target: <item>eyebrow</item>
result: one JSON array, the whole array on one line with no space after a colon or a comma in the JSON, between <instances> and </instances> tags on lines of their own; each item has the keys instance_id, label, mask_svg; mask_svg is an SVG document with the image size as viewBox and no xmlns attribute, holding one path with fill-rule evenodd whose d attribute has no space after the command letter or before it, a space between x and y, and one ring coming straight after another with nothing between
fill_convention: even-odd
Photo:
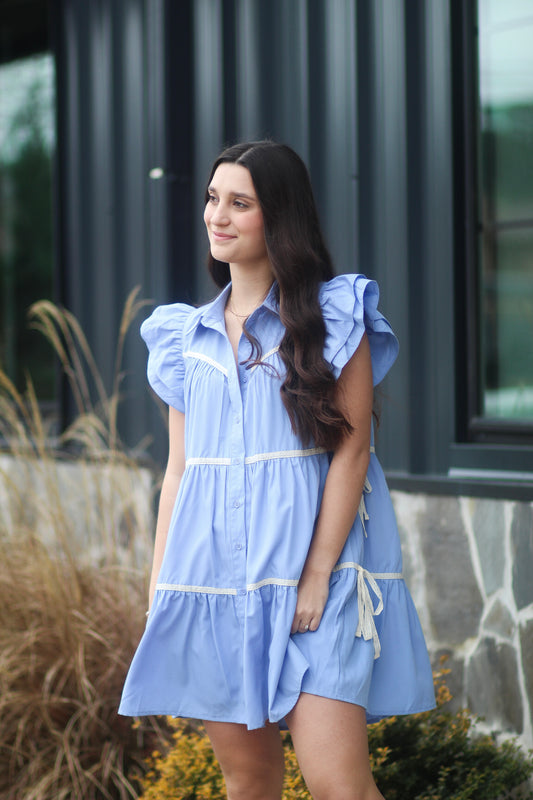
<instances>
[{"instance_id":1,"label":"eyebrow","mask_svg":"<svg viewBox=\"0 0 533 800\"><path fill-rule=\"evenodd\" d=\"M230 195L237 198L244 198L255 202L256 198L245 193L235 192L230 192ZM217 192L216 188L211 185L208 187L208 191L212 191Z\"/></svg>"}]
</instances>

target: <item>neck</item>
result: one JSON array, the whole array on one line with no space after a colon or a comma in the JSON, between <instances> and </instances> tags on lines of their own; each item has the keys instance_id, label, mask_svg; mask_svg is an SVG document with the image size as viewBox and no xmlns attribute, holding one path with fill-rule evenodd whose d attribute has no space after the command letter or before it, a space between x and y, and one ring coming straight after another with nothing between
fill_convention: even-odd
<instances>
[{"instance_id":1,"label":"neck","mask_svg":"<svg viewBox=\"0 0 533 800\"><path fill-rule=\"evenodd\" d=\"M230 269L232 282L230 301L234 311L247 315L262 303L269 291L274 279L269 264L267 269L244 270L235 265L230 265Z\"/></svg>"}]
</instances>

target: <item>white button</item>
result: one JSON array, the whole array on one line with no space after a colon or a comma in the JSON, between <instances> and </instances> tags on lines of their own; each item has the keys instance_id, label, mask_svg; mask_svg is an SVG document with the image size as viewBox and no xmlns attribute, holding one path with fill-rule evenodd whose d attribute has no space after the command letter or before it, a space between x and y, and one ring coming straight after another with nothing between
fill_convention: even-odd
<instances>
[{"instance_id":1,"label":"white button","mask_svg":"<svg viewBox=\"0 0 533 800\"><path fill-rule=\"evenodd\" d=\"M241 502L237 499L235 500L234 501L233 505L235 508L239 508L241 504Z\"/></svg>"},{"instance_id":2,"label":"white button","mask_svg":"<svg viewBox=\"0 0 533 800\"><path fill-rule=\"evenodd\" d=\"M238 543L235 545L235 549L238 550L242 550L242 544Z\"/></svg>"},{"instance_id":3,"label":"white button","mask_svg":"<svg viewBox=\"0 0 533 800\"><path fill-rule=\"evenodd\" d=\"M245 596L246 594L246 590L244 589L242 589L238 591L238 594L241 596Z\"/></svg>"},{"instance_id":4,"label":"white button","mask_svg":"<svg viewBox=\"0 0 533 800\"><path fill-rule=\"evenodd\" d=\"M238 458L234 458L233 461L234 465L240 465L241 463L241 459L237 457Z\"/></svg>"}]
</instances>

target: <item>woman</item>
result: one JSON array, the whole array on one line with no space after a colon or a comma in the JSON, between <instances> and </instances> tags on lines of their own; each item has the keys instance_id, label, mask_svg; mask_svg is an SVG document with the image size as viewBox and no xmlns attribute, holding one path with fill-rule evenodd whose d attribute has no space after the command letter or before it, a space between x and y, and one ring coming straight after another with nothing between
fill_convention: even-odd
<instances>
[{"instance_id":1,"label":"woman","mask_svg":"<svg viewBox=\"0 0 533 800\"><path fill-rule=\"evenodd\" d=\"M279 724L289 727L305 780L315 800L381 799L369 769L366 720L429 709L434 703L431 669L416 612L402 578L399 540L389 495L372 443L373 385L379 383L397 355L397 342L385 318L377 310L378 286L362 276L333 276L332 264L321 234L307 170L298 156L288 147L267 141L230 146L214 163L208 184L204 217L209 238L211 275L223 290L212 303L197 309L181 304L158 307L141 329L150 351L148 373L152 387L169 406L169 459L162 487L150 588L148 624L126 680L120 712L127 715L168 714L202 719L224 773L230 800L280 800L284 770Z\"/></svg>"}]
</instances>

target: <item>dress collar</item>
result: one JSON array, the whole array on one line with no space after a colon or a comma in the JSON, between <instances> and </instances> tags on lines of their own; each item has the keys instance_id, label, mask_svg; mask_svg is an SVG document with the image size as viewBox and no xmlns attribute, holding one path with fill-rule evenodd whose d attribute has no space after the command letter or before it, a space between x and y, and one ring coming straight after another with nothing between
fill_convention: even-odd
<instances>
[{"instance_id":1,"label":"dress collar","mask_svg":"<svg viewBox=\"0 0 533 800\"><path fill-rule=\"evenodd\" d=\"M199 320L205 327L225 328L224 321L224 312L229 293L231 292L231 281L219 294L215 299L202 308ZM274 281L266 297L260 306L253 313L263 306L279 317L279 307L276 295L277 283Z\"/></svg>"},{"instance_id":2,"label":"dress collar","mask_svg":"<svg viewBox=\"0 0 533 800\"><path fill-rule=\"evenodd\" d=\"M276 315L279 316L279 304L277 296L278 290L278 286L277 281L274 281L262 305Z\"/></svg>"},{"instance_id":3,"label":"dress collar","mask_svg":"<svg viewBox=\"0 0 533 800\"><path fill-rule=\"evenodd\" d=\"M202 307L199 320L205 327L219 327L221 324L224 325L224 311L228 296L231 290L231 283L229 283L219 294L214 300Z\"/></svg>"}]
</instances>

